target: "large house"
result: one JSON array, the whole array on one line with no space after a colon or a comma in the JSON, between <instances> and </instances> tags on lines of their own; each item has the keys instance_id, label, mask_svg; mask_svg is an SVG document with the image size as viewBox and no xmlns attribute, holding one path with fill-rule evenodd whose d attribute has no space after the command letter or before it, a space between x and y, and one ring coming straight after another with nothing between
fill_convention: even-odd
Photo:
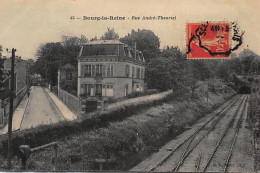
<instances>
[{"instance_id":1,"label":"large house","mask_svg":"<svg viewBox=\"0 0 260 173\"><path fill-rule=\"evenodd\" d=\"M98 40L96 41L92 41L83 45L82 46L78 58L78 85L77 91L78 97L85 98L92 100L95 99L112 97L115 98L123 97L133 92L138 91L144 91L145 60L142 52L135 49L123 43L116 40Z\"/></svg>"}]
</instances>

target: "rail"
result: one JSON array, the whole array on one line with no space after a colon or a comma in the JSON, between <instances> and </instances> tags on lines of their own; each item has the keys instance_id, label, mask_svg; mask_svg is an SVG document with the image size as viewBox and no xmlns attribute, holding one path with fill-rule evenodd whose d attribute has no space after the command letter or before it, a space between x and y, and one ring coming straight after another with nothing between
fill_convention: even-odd
<instances>
[{"instance_id":1,"label":"rail","mask_svg":"<svg viewBox=\"0 0 260 173\"><path fill-rule=\"evenodd\" d=\"M209 165L217 150L219 146L226 134L235 117L235 116L239 111L240 110L242 109L242 112L244 108L244 104L241 109L241 106L240 109L238 108L235 113L231 120L228 124L226 128L222 134L219 140L218 141L218 142L215 146L213 151L210 155L209 159L207 160L206 164L203 169L202 172L205 172L207 169ZM243 100L242 104L245 103L246 98L244 99Z\"/></svg>"},{"instance_id":2,"label":"rail","mask_svg":"<svg viewBox=\"0 0 260 173\"><path fill-rule=\"evenodd\" d=\"M235 145L238 135L241 123L242 123L242 116L244 112L245 114L245 110L246 104L244 104L243 110L241 114L237 125L236 128L235 134L233 139L232 142L229 152L226 162L224 166L224 172L227 172L229 164L232 154L233 150L235 146ZM248 100L248 97L247 98Z\"/></svg>"},{"instance_id":3,"label":"rail","mask_svg":"<svg viewBox=\"0 0 260 173\"><path fill-rule=\"evenodd\" d=\"M196 136L205 126L211 122L217 117L222 115L226 113L229 108L242 96L239 97L235 97L235 98L230 104L226 106L214 116L211 118L205 123L197 130L195 131L193 135L192 135L188 138L185 140L180 144L173 150L168 154L161 160L155 164L152 168L150 168L149 172L154 170L164 162L170 157L171 157L172 154L184 144L188 141L191 140L188 145L188 148L190 144ZM185 150L182 156L182 160L187 154L187 150ZM176 167L175 166L173 170L176 170L177 166ZM186 149L188 149L187 146ZM213 126L212 127L213 129ZM178 164L179 166L179 163Z\"/></svg>"},{"instance_id":4,"label":"rail","mask_svg":"<svg viewBox=\"0 0 260 173\"><path fill-rule=\"evenodd\" d=\"M183 157L182 155L181 161L179 161L177 165L176 165L172 171L177 172L182 164L184 163L184 161L193 150L205 137L209 135L209 134L214 128L220 120L222 117L217 120L219 121L217 121L211 126L206 134L201 138L197 141L191 149L187 150L184 151L185 155ZM197 167L199 166L197 165L196 165Z\"/></svg>"}]
</instances>

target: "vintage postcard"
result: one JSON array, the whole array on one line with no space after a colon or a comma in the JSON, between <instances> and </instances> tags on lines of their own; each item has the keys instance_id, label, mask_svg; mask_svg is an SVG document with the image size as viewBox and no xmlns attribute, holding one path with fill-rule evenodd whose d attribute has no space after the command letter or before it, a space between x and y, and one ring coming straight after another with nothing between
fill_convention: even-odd
<instances>
[{"instance_id":1,"label":"vintage postcard","mask_svg":"<svg viewBox=\"0 0 260 173\"><path fill-rule=\"evenodd\" d=\"M260 38L260 2L256 0L130 0L0 0L0 172L18 172L22 171L39 172L101 172L260 172L260 131L260 107L260 50L259 46Z\"/></svg>"}]
</instances>

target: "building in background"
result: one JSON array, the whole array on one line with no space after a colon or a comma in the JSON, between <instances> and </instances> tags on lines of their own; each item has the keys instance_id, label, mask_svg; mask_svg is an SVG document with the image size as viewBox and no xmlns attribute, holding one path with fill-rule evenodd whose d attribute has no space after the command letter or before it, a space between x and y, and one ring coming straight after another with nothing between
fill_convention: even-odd
<instances>
[{"instance_id":1,"label":"building in background","mask_svg":"<svg viewBox=\"0 0 260 173\"><path fill-rule=\"evenodd\" d=\"M29 69L31 62L30 64L27 60L21 59L22 58L17 56L16 58L15 56L15 63L14 74L15 72L14 79L14 99L13 104L14 108L16 108L25 94L26 94L28 81L27 76L28 78L28 67ZM4 62L4 72L5 76L4 84L5 92L1 94L4 99L0 99L0 129L4 127L6 124L9 112L9 107L10 103L9 99L11 87L11 72L10 74L11 68L11 59L6 57L4 57L5 61Z\"/></svg>"},{"instance_id":2,"label":"building in background","mask_svg":"<svg viewBox=\"0 0 260 173\"><path fill-rule=\"evenodd\" d=\"M83 97L92 100L98 99L102 99L110 97L116 98L123 97L133 92L138 91L144 91L145 60L142 53L134 48L127 45L116 40L97 40L84 44L81 48L78 59L78 85L77 91L78 97Z\"/></svg>"},{"instance_id":3,"label":"building in background","mask_svg":"<svg viewBox=\"0 0 260 173\"><path fill-rule=\"evenodd\" d=\"M27 60L21 59L21 57L17 57L19 56L15 57L15 92L16 94L20 92L23 88L27 86L27 74L28 64ZM12 59L8 58L4 61L4 70L9 71L11 70L11 60Z\"/></svg>"},{"instance_id":4,"label":"building in background","mask_svg":"<svg viewBox=\"0 0 260 173\"><path fill-rule=\"evenodd\" d=\"M61 89L66 91L73 95L77 96L77 68L70 64L66 64L66 65L60 68L59 67L58 74L58 89Z\"/></svg>"}]
</instances>

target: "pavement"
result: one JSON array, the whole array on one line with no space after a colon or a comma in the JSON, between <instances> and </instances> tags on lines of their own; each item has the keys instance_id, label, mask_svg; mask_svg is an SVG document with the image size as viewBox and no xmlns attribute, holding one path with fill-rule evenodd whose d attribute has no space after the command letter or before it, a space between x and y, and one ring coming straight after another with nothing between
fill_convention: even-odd
<instances>
[{"instance_id":1,"label":"pavement","mask_svg":"<svg viewBox=\"0 0 260 173\"><path fill-rule=\"evenodd\" d=\"M77 116L68 109L65 104L58 99L49 89L43 87L37 86L33 86L31 89L31 93L29 98L28 100L27 95L25 95L21 102L17 107L14 112L13 117L13 125L12 127L13 131L21 130L42 125L50 124L59 122L60 121L65 121L63 120L71 121L77 118ZM2 129L0 131L0 135L2 134L6 134L8 130L8 125L7 125Z\"/></svg>"},{"instance_id":2,"label":"pavement","mask_svg":"<svg viewBox=\"0 0 260 173\"><path fill-rule=\"evenodd\" d=\"M66 120L71 121L77 119L77 116L72 112L71 112L68 108L63 102L59 100L57 96L52 93L49 89L45 88L45 90L49 95L56 105Z\"/></svg>"},{"instance_id":3,"label":"pavement","mask_svg":"<svg viewBox=\"0 0 260 173\"><path fill-rule=\"evenodd\" d=\"M12 131L16 131L20 129L20 125L23 118L23 115L25 111L29 100L26 95L21 101L20 103L15 110L13 114L12 129ZM0 135L2 134L6 134L8 131L8 123L4 128L0 130Z\"/></svg>"}]
</instances>

